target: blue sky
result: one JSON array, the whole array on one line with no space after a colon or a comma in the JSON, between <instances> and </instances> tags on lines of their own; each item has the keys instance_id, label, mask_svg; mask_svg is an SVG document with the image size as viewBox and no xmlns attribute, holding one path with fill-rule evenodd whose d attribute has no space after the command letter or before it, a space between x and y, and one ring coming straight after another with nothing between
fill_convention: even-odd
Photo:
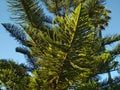
<instances>
[{"instance_id":1,"label":"blue sky","mask_svg":"<svg viewBox=\"0 0 120 90\"><path fill-rule=\"evenodd\" d=\"M14 23L9 19L10 15L10 12L9 14L7 5L6 0L0 0L0 43L1 41L0 46L0 59L12 59L17 61L18 63L25 62L24 55L20 54L21 53L16 53L15 51L15 47L20 46L20 44L15 40L14 39L14 38L10 36L8 32L7 33L1 24L2 23Z\"/></svg>"},{"instance_id":2,"label":"blue sky","mask_svg":"<svg viewBox=\"0 0 120 90\"><path fill-rule=\"evenodd\" d=\"M107 9L109 9L113 12L110 14L111 18L111 19L109 23L110 24L108 28L107 27L105 32L109 35L110 34L112 34L119 33L120 35L120 30L119 32L120 27L119 29L120 23L120 8L119 10L120 4L120 0L113 0L115 1L111 0L105 0L107 1L106 4Z\"/></svg>"},{"instance_id":3,"label":"blue sky","mask_svg":"<svg viewBox=\"0 0 120 90\"><path fill-rule=\"evenodd\" d=\"M16 53L15 50L16 46L17 47L21 45L15 40L14 39L14 38L10 36L8 32L7 33L1 24L0 25L0 59L12 59L18 62L19 63L23 62L24 64L25 60L24 55L20 54L21 53ZM109 23L109 28L108 26L104 32L103 30L104 35L112 35L118 33L116 34L120 34L120 10L119 8L120 4L120 0L106 0L106 5L107 9L109 9L113 12L110 15L112 19L111 19ZM6 0L0 0L0 23L13 23L9 18L10 16L10 12L9 14L7 5ZM112 45L108 47L112 48L115 47L113 46L115 45ZM118 58L117 58L118 60L120 59Z\"/></svg>"}]
</instances>

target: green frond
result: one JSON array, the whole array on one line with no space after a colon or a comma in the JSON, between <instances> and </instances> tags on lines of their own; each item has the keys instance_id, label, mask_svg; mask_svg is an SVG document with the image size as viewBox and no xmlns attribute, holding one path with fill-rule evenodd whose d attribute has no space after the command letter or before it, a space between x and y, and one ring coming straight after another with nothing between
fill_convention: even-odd
<instances>
[{"instance_id":1,"label":"green frond","mask_svg":"<svg viewBox=\"0 0 120 90\"><path fill-rule=\"evenodd\" d=\"M97 27L99 25L101 25L105 27L106 26L108 26L108 22L110 19L110 17L108 16L110 12L110 10L107 10L104 5L105 0L87 0L85 1L84 1L83 5L82 14L84 15L88 14L86 15L89 15L90 19L91 17L92 19L93 24ZM101 2L102 1L104 2Z\"/></svg>"},{"instance_id":2,"label":"green frond","mask_svg":"<svg viewBox=\"0 0 120 90\"><path fill-rule=\"evenodd\" d=\"M10 60L6 60L0 59L0 80L3 84L5 88L6 86L6 89L12 89L10 88L15 89L25 89L25 90L29 89L27 85L29 82L29 74L28 76L27 71L24 65L15 63L14 61ZM21 86L22 84L22 88ZM20 81L21 80L23 81Z\"/></svg>"},{"instance_id":3,"label":"green frond","mask_svg":"<svg viewBox=\"0 0 120 90\"><path fill-rule=\"evenodd\" d=\"M80 28L78 24L80 20L80 16L81 6L80 4L75 10L72 14L71 12L71 16L69 16L65 15L65 17L61 17L57 16L54 22L54 23L58 23L56 24L58 25L55 24L54 27L54 37L53 37L56 41L57 39L59 43L60 41L66 45L70 46L68 45L71 44L73 40L76 33L78 32L79 33L81 28Z\"/></svg>"},{"instance_id":4,"label":"green frond","mask_svg":"<svg viewBox=\"0 0 120 90\"><path fill-rule=\"evenodd\" d=\"M40 44L35 47L31 48L31 49L33 52L34 56L38 57L41 59L37 61L37 66L38 64L41 68L40 72L45 71L46 75L48 71L58 73L54 76L53 76L48 75L48 79L47 77L46 79L53 81L50 84L57 81L58 86L56 87L60 87L59 84L65 89L68 86L63 87L65 82L69 86L73 85L75 83L86 82L92 74L93 77L100 73L106 72L105 69L99 70L102 68L101 65L101 63L103 67L107 69L107 67L112 60L109 58L111 57L109 53L105 53L105 50L101 49L103 46L101 48L100 40L97 40L95 37L95 26L92 22L92 18L89 18L88 14L83 16L82 11L82 4L80 4L70 15L66 15L63 17L57 16L54 21L53 24L54 28L53 29L53 36L51 37L49 33L50 31L48 30L47 32L36 34L36 36L39 35L40 41L42 40L42 44ZM65 79L61 77L66 77L66 79ZM42 78L46 78L43 76L42 76ZM53 78L55 77L60 77L58 78ZM97 69L93 69L96 67ZM97 62L97 66L96 64ZM69 72L69 76L68 74Z\"/></svg>"},{"instance_id":5,"label":"green frond","mask_svg":"<svg viewBox=\"0 0 120 90\"><path fill-rule=\"evenodd\" d=\"M19 40L17 41L24 45L30 47L30 46L34 46L35 44L28 34L21 28L16 26L17 25L13 25L8 23L4 23L2 24L5 28L10 34L10 35L16 39L17 40Z\"/></svg>"},{"instance_id":6,"label":"green frond","mask_svg":"<svg viewBox=\"0 0 120 90\"><path fill-rule=\"evenodd\" d=\"M70 12L73 10L70 8L76 8L74 7L78 6L81 1L82 0L76 0L78 1L74 0L42 0L43 4L44 2L46 6L50 12L55 14L57 16L65 16L66 13L67 15L71 13Z\"/></svg>"},{"instance_id":7,"label":"green frond","mask_svg":"<svg viewBox=\"0 0 120 90\"><path fill-rule=\"evenodd\" d=\"M24 24L22 23L32 25L34 27L39 29L44 25L45 19L46 18L44 14L43 15L43 11L42 9L39 5L39 4L38 0L7 0L9 4L10 9L9 10L13 13L13 17L10 18L14 19L17 23L22 24Z\"/></svg>"},{"instance_id":8,"label":"green frond","mask_svg":"<svg viewBox=\"0 0 120 90\"><path fill-rule=\"evenodd\" d=\"M60 16L61 15L59 11L61 10L62 2L65 0L42 0L43 3L45 3L49 11L55 14L55 15L59 15Z\"/></svg>"},{"instance_id":9,"label":"green frond","mask_svg":"<svg viewBox=\"0 0 120 90\"><path fill-rule=\"evenodd\" d=\"M70 16L65 15L65 17L61 17L57 16L54 22L55 22L54 27L53 36L54 34L53 38L50 39L50 37L47 38L43 36L48 43L51 44L47 47L49 48L45 50L45 54L47 58L41 58L44 60L39 61L39 65L46 68L47 70L47 66L49 70L52 70L57 72L59 77L58 82L58 83L63 84L62 81L65 81L69 84L66 80L61 77L65 77L69 80L73 80L77 82L79 82L81 81L80 77L90 77L88 76L92 74L91 73L90 66L88 66L88 62L84 62L84 60L89 60L87 59L88 57L90 58L87 53L91 54L89 53L92 50L85 51L89 46L90 45L90 41L88 40L91 35L94 36L94 34L89 33L89 31L92 25L91 21L87 16L85 17L81 17L81 4L73 11ZM67 73L69 73L70 74L68 77ZM84 34L88 36L86 36L84 38ZM86 55L84 56L80 55L82 54ZM60 68L59 72L57 69L57 68L59 69ZM87 23L82 23L85 21ZM81 47L85 47L84 49ZM83 63L79 63L83 61ZM83 74L84 73L85 76L83 76ZM81 45L84 44L85 46ZM104 60L103 58L101 61L101 63L103 59ZM42 64L45 63L46 61L46 64ZM48 57L49 59L49 60L47 59ZM49 62L50 60L51 62L51 63ZM49 66L49 65L51 66L50 68ZM87 40L84 39L86 38ZM78 70L77 72L75 71ZM47 64L48 62L49 64ZM65 71L66 73L64 73ZM82 73L80 72L84 72ZM88 30L85 30L86 29ZM85 45L86 44L88 45ZM82 58L83 57L85 58ZM92 58L91 59L92 61ZM68 67L70 68L67 68Z\"/></svg>"},{"instance_id":10,"label":"green frond","mask_svg":"<svg viewBox=\"0 0 120 90\"><path fill-rule=\"evenodd\" d=\"M119 43L116 47L109 51L110 52L112 56L118 56L120 53L120 45Z\"/></svg>"},{"instance_id":11,"label":"green frond","mask_svg":"<svg viewBox=\"0 0 120 90\"><path fill-rule=\"evenodd\" d=\"M120 40L120 35L116 34L113 36L108 36L104 38L103 39L104 45L108 45L118 41Z\"/></svg>"},{"instance_id":12,"label":"green frond","mask_svg":"<svg viewBox=\"0 0 120 90\"><path fill-rule=\"evenodd\" d=\"M26 41L27 40L27 36L26 38L24 31L20 28L15 25L13 25L8 23L4 23L2 24L5 28L10 34L11 36L15 38L22 43Z\"/></svg>"}]
</instances>

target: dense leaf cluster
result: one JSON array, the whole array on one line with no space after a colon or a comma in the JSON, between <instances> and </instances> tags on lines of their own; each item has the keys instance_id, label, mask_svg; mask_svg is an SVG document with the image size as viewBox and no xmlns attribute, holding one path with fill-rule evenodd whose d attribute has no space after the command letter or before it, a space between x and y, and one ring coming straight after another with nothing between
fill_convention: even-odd
<instances>
[{"instance_id":1,"label":"dense leaf cluster","mask_svg":"<svg viewBox=\"0 0 120 90\"><path fill-rule=\"evenodd\" d=\"M109 15L110 11L105 8L103 0L40 0L44 4L49 12L55 15L54 19L48 18L50 16L44 14L44 10L40 6L38 0L9 0L10 9L13 14L15 14L14 18L19 26L13 25L8 23L4 23L3 25L13 38L14 37L24 46L20 47L16 47L16 51L24 54L29 65L25 66L18 65L13 62L1 61L1 67L2 76L8 75L14 79L8 78L0 79L5 85L5 87L13 89L22 90L68 90L95 90L104 88L98 83L98 75L104 73L109 73L109 80L111 80L110 74L111 70L118 68L118 62L113 60L119 55L119 44L111 50L106 50L105 46L113 43L120 40L120 35L115 35L111 37L102 37L102 31L108 24L109 19L110 19ZM9 64L13 66L9 70L8 68ZM4 62L6 62L6 68L4 68ZM28 76L28 70L32 74ZM24 87L19 87L19 85L24 85ZM17 83L12 79L18 80ZM20 71L20 75L18 74Z\"/></svg>"}]
</instances>

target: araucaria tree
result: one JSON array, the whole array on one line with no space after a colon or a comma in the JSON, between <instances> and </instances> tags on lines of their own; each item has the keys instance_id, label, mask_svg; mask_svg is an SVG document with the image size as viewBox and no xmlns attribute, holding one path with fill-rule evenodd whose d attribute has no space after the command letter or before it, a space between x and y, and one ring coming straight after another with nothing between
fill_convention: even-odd
<instances>
[{"instance_id":1,"label":"araucaria tree","mask_svg":"<svg viewBox=\"0 0 120 90\"><path fill-rule=\"evenodd\" d=\"M111 12L105 8L104 4L104 0L40 0L40 1L44 6L40 7L39 0L13 0L8 0L10 7L11 12L15 15L11 18L13 18L19 26L14 25L7 23L2 24L10 34L12 36L16 38L22 45L22 47L17 47L15 51L22 53L26 56L26 60L28 61L29 65L25 67L27 71L32 72L29 76L29 82L28 86L29 86L26 90L30 88L33 90L95 90L103 88L97 82L99 78L96 77L100 74L109 72L118 66L118 62L113 59L120 53L119 50L120 44L112 50L106 50L105 46L120 40L120 35L115 35L111 37L102 37L102 31L107 25L108 27L108 22L110 18L108 15ZM50 14L44 13L47 12L41 8L46 7ZM50 18L51 13L54 14L54 18Z\"/></svg>"}]
</instances>

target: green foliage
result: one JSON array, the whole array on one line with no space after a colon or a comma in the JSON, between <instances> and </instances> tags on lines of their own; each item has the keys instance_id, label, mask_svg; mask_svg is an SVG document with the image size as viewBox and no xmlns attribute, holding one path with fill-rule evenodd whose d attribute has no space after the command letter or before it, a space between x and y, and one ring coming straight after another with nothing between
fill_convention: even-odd
<instances>
[{"instance_id":1,"label":"green foliage","mask_svg":"<svg viewBox=\"0 0 120 90\"><path fill-rule=\"evenodd\" d=\"M49 11L55 14L55 15L57 15L57 16L64 16L65 14L69 14L72 11L72 8L75 8L75 6L79 5L80 2L81 2L81 0L42 0L43 3L45 3L46 7L48 8ZM71 8L71 7L73 7Z\"/></svg>"},{"instance_id":2,"label":"green foliage","mask_svg":"<svg viewBox=\"0 0 120 90\"><path fill-rule=\"evenodd\" d=\"M24 47L17 47L15 51L22 53L26 56L28 61L30 65L29 69L32 75L30 76L26 74L26 69L23 69L19 64L20 70L25 70L25 72L20 71L22 75L18 75L18 78L14 78L18 72L12 73L12 69L13 70L19 71L17 66L13 68L14 63L10 69L10 70L6 68L0 71L5 74L2 76L10 75L10 82L6 81L4 82L6 87L10 86L8 85L14 86L14 79L16 80L20 80L19 78L23 79L23 81L28 79L29 82L18 82L19 85L15 85L17 87L9 87L11 88L20 89L19 86L25 84L25 90L29 88L32 90L65 90L69 89L80 90L95 90L100 87L98 84L96 79L92 79L100 74L110 72L112 69L117 67L118 63L114 60L119 53L119 46L112 50L106 50L105 45L107 45L120 40L119 35L111 37L102 38L102 31L101 31L104 27L108 25L108 20L111 18L107 15L111 12L106 9L101 0L46 0L42 0L47 6L49 11L54 13L56 15L54 19L51 24L52 26L45 25L46 21L47 22L42 9L38 6L38 2L35 0L11 0L9 2L12 9L11 9L14 14L19 14L15 18L20 21L24 22L18 24L22 27L18 28L16 25L8 24L4 23L3 25L10 34L18 40ZM6 78L3 78L2 83L4 80ZM71 12L71 8L73 9Z\"/></svg>"},{"instance_id":3,"label":"green foliage","mask_svg":"<svg viewBox=\"0 0 120 90\"><path fill-rule=\"evenodd\" d=\"M81 83L79 87L78 85L78 88L74 90L98 90L99 87L97 83L93 81L89 81L89 82L82 84Z\"/></svg>"},{"instance_id":4,"label":"green foliage","mask_svg":"<svg viewBox=\"0 0 120 90\"><path fill-rule=\"evenodd\" d=\"M0 60L0 80L2 84L3 82L4 87L5 87L9 90L13 89L14 90L24 90L22 89L27 90L29 89L27 84L29 83L29 74L28 76L27 71L25 67L23 67L25 66L21 64L21 65L14 63L16 62L4 60Z\"/></svg>"},{"instance_id":5,"label":"green foliage","mask_svg":"<svg viewBox=\"0 0 120 90\"><path fill-rule=\"evenodd\" d=\"M27 25L31 25L31 26L36 28L39 29L43 28L42 26L46 23L44 22L49 22L50 20L44 15L43 10L40 6L38 0L7 0L8 4L9 2L9 6L10 8L9 9L12 13L14 16L12 17L11 18L15 20L17 23L22 24L23 24L23 23Z\"/></svg>"}]
</instances>

